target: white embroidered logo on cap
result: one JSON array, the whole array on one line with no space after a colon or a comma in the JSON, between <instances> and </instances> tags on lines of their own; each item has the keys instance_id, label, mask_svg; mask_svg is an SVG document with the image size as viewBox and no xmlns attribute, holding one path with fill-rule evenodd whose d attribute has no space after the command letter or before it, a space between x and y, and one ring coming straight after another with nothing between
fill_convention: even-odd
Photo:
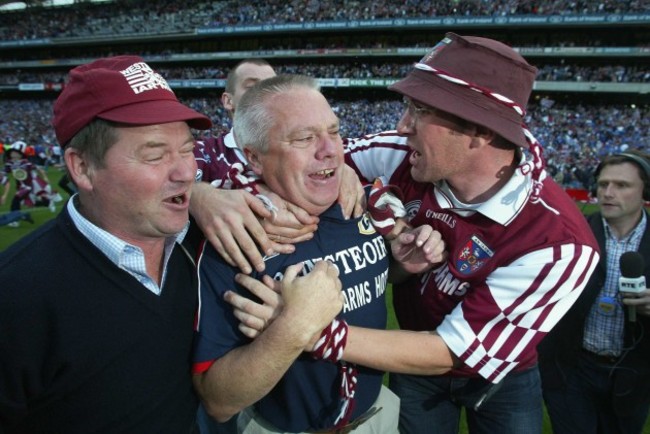
<instances>
[{"instance_id":1,"label":"white embroidered logo on cap","mask_svg":"<svg viewBox=\"0 0 650 434\"><path fill-rule=\"evenodd\" d=\"M173 92L165 79L161 75L157 73L147 64L143 62L139 62L120 72L126 77L128 82L135 94L139 94L145 91L161 88Z\"/></svg>"}]
</instances>

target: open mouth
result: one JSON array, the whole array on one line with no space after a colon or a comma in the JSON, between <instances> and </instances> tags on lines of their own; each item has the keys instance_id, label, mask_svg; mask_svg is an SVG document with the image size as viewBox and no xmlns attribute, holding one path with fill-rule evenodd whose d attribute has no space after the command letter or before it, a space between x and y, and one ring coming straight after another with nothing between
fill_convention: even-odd
<instances>
[{"instance_id":1,"label":"open mouth","mask_svg":"<svg viewBox=\"0 0 650 434\"><path fill-rule=\"evenodd\" d=\"M334 175L335 171L334 169L326 169L314 173L312 176L313 177L322 179L326 179L331 177Z\"/></svg>"},{"instance_id":2,"label":"open mouth","mask_svg":"<svg viewBox=\"0 0 650 434\"><path fill-rule=\"evenodd\" d=\"M187 199L186 195L184 194L180 195L174 196L169 199L170 202L174 204L181 205L185 203Z\"/></svg>"}]
</instances>

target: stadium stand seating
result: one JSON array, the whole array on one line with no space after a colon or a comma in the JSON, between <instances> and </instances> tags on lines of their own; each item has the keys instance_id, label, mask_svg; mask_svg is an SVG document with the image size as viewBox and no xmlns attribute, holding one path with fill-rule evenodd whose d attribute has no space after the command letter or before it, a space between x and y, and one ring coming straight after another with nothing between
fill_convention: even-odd
<instances>
[{"instance_id":1,"label":"stadium stand seating","mask_svg":"<svg viewBox=\"0 0 650 434\"><path fill-rule=\"evenodd\" d=\"M394 128L402 109L398 96L385 88L403 73L448 31L496 38L517 48L539 71L527 122L545 149L550 172L567 188L589 188L594 161L604 154L631 148L647 148L650 135L650 7L646 1L592 1L558 0L528 1L506 0L405 1L381 0L371 2L343 0L299 1L271 0L255 6L235 1L192 2L182 8L173 0L122 0L94 4L81 0L69 6L49 8L31 5L26 10L0 13L0 141L25 140L31 143L55 143L49 120L52 104L69 69L97 57L115 54L139 54L165 74L181 99L214 118L215 130L230 127L219 101L228 69L241 58L264 57L280 72L298 72L317 76L341 119L344 135L353 136Z\"/></svg>"}]
</instances>

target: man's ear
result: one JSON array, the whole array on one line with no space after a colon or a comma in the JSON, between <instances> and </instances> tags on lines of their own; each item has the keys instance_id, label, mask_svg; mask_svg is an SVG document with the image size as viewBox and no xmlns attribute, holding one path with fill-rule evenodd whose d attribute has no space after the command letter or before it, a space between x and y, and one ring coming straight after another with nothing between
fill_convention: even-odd
<instances>
[{"instance_id":1,"label":"man's ear","mask_svg":"<svg viewBox=\"0 0 650 434\"><path fill-rule=\"evenodd\" d=\"M89 191L93 189L92 180L93 170L91 166L77 149L73 148L67 148L64 153L64 159L69 175L80 190L85 190Z\"/></svg>"},{"instance_id":2,"label":"man's ear","mask_svg":"<svg viewBox=\"0 0 650 434\"><path fill-rule=\"evenodd\" d=\"M479 137L482 137L488 140L492 140L496 137L497 137L496 133L490 129L486 127L480 125L476 125L476 131L475 135Z\"/></svg>"},{"instance_id":3,"label":"man's ear","mask_svg":"<svg viewBox=\"0 0 650 434\"><path fill-rule=\"evenodd\" d=\"M262 164L259 152L245 147L244 150L244 154L251 168L256 175L261 176L262 172Z\"/></svg>"},{"instance_id":4,"label":"man's ear","mask_svg":"<svg viewBox=\"0 0 650 434\"><path fill-rule=\"evenodd\" d=\"M228 92L224 92L221 97L221 102L225 109L231 113L234 113L234 108L232 99L232 95Z\"/></svg>"},{"instance_id":5,"label":"man's ear","mask_svg":"<svg viewBox=\"0 0 650 434\"><path fill-rule=\"evenodd\" d=\"M474 137L479 140L475 143L488 144L493 143L497 143L500 138L495 132L490 129L480 125L475 125Z\"/></svg>"}]
</instances>

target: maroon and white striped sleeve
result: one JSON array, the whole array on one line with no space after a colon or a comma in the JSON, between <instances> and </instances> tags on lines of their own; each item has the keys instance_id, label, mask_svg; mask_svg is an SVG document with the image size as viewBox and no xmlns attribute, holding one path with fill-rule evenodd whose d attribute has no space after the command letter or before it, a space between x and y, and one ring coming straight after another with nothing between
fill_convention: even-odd
<instances>
[{"instance_id":1,"label":"maroon and white striped sleeve","mask_svg":"<svg viewBox=\"0 0 650 434\"><path fill-rule=\"evenodd\" d=\"M376 178L380 176L385 176L388 180L395 170L408 154L408 147L406 144L406 137L398 135L396 131L388 131L380 133L369 135L353 139L345 139L344 143L345 149L345 162L354 169L362 180L371 183Z\"/></svg>"},{"instance_id":2,"label":"maroon and white striped sleeve","mask_svg":"<svg viewBox=\"0 0 650 434\"><path fill-rule=\"evenodd\" d=\"M588 245L562 244L541 249L522 256L512 263L496 269L489 275L482 288L475 288L441 323L437 331L449 347L465 364L465 369L496 384L517 366L533 365L536 359L536 346L541 340L557 323L576 300L584 288L599 259L599 253Z\"/></svg>"}]
</instances>

